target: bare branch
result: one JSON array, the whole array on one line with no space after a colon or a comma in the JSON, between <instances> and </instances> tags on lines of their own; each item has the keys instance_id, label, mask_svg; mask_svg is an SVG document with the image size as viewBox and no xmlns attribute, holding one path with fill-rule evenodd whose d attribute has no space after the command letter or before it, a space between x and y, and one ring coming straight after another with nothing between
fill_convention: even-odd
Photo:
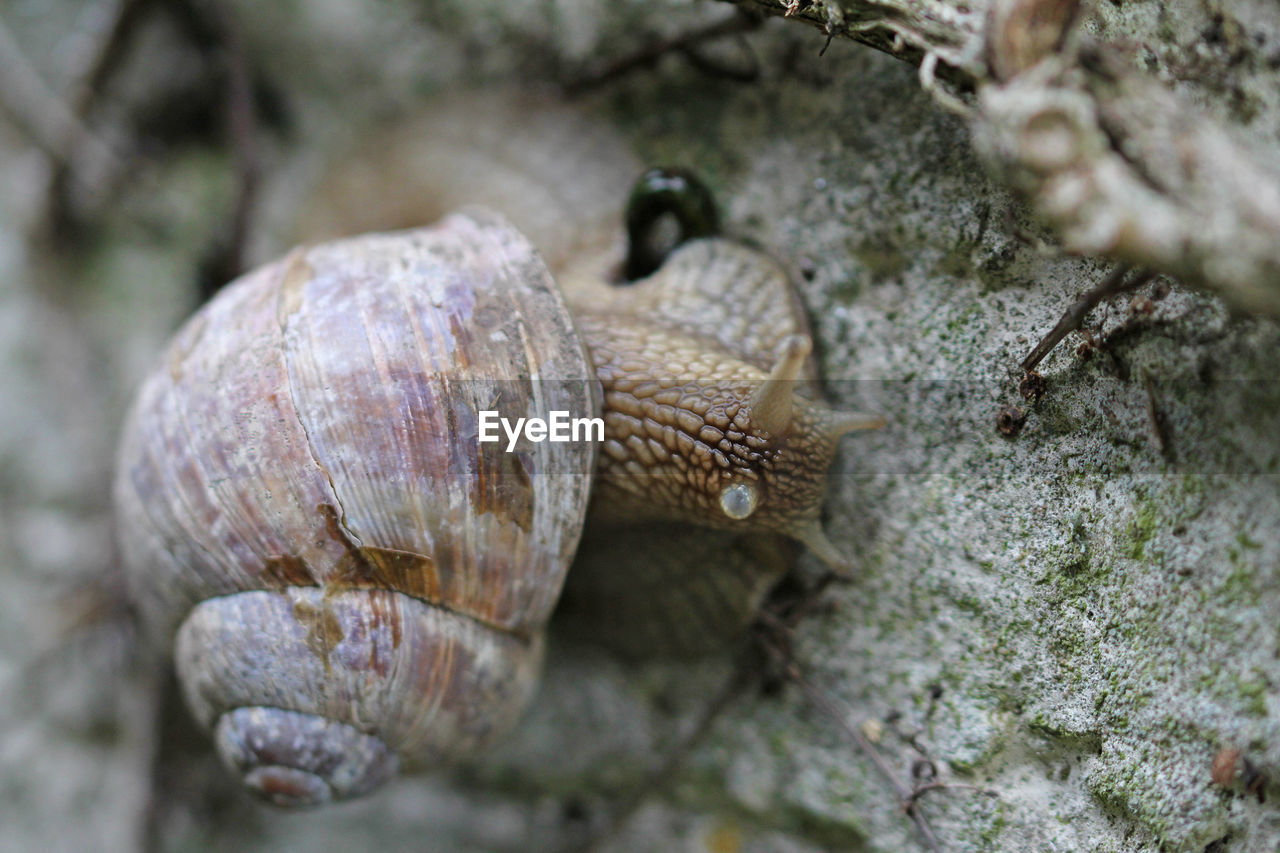
<instances>
[{"instance_id":1,"label":"bare branch","mask_svg":"<svg viewBox=\"0 0 1280 853\"><path fill-rule=\"evenodd\" d=\"M958 2L954 0L892 0L829 2L789 2L785 0L726 0L762 14L786 17L816 26L828 35L848 38L919 64L932 52L951 71L939 71L940 78L969 87L986 76L985 43L985 11L981 2Z\"/></svg>"},{"instance_id":2,"label":"bare branch","mask_svg":"<svg viewBox=\"0 0 1280 853\"><path fill-rule=\"evenodd\" d=\"M105 146L90 135L70 108L49 89L24 54L17 40L7 27L0 20L0 67L5 70L0 76L0 107L55 163L65 160L74 146L83 139L102 149L101 157L112 156Z\"/></svg>"},{"instance_id":3,"label":"bare branch","mask_svg":"<svg viewBox=\"0 0 1280 853\"><path fill-rule=\"evenodd\" d=\"M1100 284L1083 295L1066 310L1055 326L1020 364L1022 371L1032 372L1044 358L1072 331L1080 329L1088 313L1101 302L1118 293L1140 287L1153 277L1150 273L1141 272L1126 282L1129 268L1121 266Z\"/></svg>"}]
</instances>

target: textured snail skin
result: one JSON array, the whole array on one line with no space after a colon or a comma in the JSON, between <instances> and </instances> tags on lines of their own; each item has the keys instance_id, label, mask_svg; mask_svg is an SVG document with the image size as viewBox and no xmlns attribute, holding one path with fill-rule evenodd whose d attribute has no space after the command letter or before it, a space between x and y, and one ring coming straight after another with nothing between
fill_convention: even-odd
<instances>
[{"instance_id":1,"label":"textured snail skin","mask_svg":"<svg viewBox=\"0 0 1280 853\"><path fill-rule=\"evenodd\" d=\"M632 657L702 654L735 640L757 615L765 595L794 561L793 539L803 541L834 565L840 561L821 533L819 518L827 472L840 434L851 428L837 415L797 393L805 382L782 383L793 407L784 429L772 432L754 421L751 402L776 368L779 351L806 331L785 270L768 256L725 239L704 239L683 246L650 278L630 288L576 285L565 292L603 387L605 432L587 526L561 604L566 632ZM751 492L753 509L743 518L733 517L721 502L724 495L740 489Z\"/></svg>"},{"instance_id":2,"label":"textured snail skin","mask_svg":"<svg viewBox=\"0 0 1280 853\"><path fill-rule=\"evenodd\" d=\"M530 698L541 661L544 630L573 562L566 604L601 641L627 653L700 651L739 633L793 557L795 538L834 561L818 522L824 476L840 434L857 424L793 393L808 366L804 321L784 271L767 256L723 239L698 240L681 247L649 278L626 288L613 285L621 261L620 210L604 215L606 195L622 200L632 159L572 120L541 120L546 156L510 142L510 127L454 151L477 196L493 203L500 193L485 181L518 185L521 203L505 209L520 225L481 210L449 216L431 227L318 243L242 276L188 321L139 392L122 437L115 491L118 534L132 590L160 643L171 644L185 700L246 786L280 806L307 806L363 794L390 778L401 764L432 767L473 753L509 730ZM515 453L478 440L478 412L489 408L508 418L600 414L607 428L604 443L522 442ZM438 118L379 157L391 176L410 175L447 153L456 126ZM356 204L364 228L427 221L436 211L393 207L389 222ZM406 197L449 203L458 191L421 185L404 179ZM590 177L588 188L565 189L566 160ZM542 177L517 179L516 150ZM547 215L571 210L587 220L547 223ZM368 173L365 194L388 189ZM318 230L350 227L332 220Z\"/></svg>"}]
</instances>

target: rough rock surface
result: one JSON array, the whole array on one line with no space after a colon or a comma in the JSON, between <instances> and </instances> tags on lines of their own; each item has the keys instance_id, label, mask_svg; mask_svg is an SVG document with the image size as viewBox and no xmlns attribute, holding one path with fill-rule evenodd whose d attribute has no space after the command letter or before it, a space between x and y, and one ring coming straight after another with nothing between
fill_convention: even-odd
<instances>
[{"instance_id":1,"label":"rough rock surface","mask_svg":"<svg viewBox=\"0 0 1280 853\"><path fill-rule=\"evenodd\" d=\"M796 269L833 400L886 415L888 429L847 439L829 501L831 537L859 568L796 633L798 666L872 740L900 785L922 784L930 761L943 785L921 794L920 806L943 850L1262 851L1280 846L1280 585L1280 331L1274 321L1234 315L1217 299L1162 280L1099 311L1041 365L1048 389L1036 404L1019 397L1017 364L1078 294L1107 275L1106 263L1045 252L1022 206L981 171L962 121L935 107L910 66L852 43L824 44L815 31L776 20L744 37L711 43L701 55L724 69L759 68L750 83L711 74L677 53L601 86L588 103L650 162L689 164L710 180L734 233L749 237ZM531 715L504 746L466 768L401 781L367 801L296 816L252 805L231 787L180 711L165 706L158 668L112 610L114 583L106 493L115 434L131 386L193 300L196 268L231 208L233 169L225 140L213 130L152 154L73 250L51 253L23 237L41 203L47 161L14 126L0 123L0 538L0 849L44 850L557 849L602 822L689 729L729 672L728 662L628 667L592 651L555 645ZM728 5L683 3L233 3L247 54L287 106L288 126L271 128L262 154L266 205L288 205L287 178L317 168L324 146L359 137L361 127L461 81L549 80L731 14ZM777 695L741 695L604 850L927 850L886 780L835 723L793 687ZM1105 40L1139 43L1149 71L1259 145L1277 147L1280 106L1272 86L1280 18L1268 4L1166 3L1102 4L1086 26ZM55 92L98 25L68 3L3 4L0 15ZM144 26L115 87L119 102L156 113L156 92L191 83L172 21ZM1013 405L1027 414L1016 438L997 431L997 414ZM259 261L283 249L267 228L250 246Z\"/></svg>"}]
</instances>

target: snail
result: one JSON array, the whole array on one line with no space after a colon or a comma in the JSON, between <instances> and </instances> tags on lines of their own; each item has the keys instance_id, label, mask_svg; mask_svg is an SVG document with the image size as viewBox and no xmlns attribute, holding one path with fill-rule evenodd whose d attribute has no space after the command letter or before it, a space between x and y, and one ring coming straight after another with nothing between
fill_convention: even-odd
<instances>
[{"instance_id":1,"label":"snail","mask_svg":"<svg viewBox=\"0 0 1280 853\"><path fill-rule=\"evenodd\" d=\"M804 321L784 270L765 254L724 238L689 239L634 282L623 280L625 239L617 210L634 163L614 138L555 108L540 128L515 118L480 143L447 144L460 114L478 109L466 100L434 110L430 122L401 136L445 161L426 167L392 142L382 151L397 188L429 205L454 205L457 192L418 185L431 169L485 178L472 187L479 202L514 184L528 203L509 218L469 208L425 226L311 243L238 278L187 321L138 392L122 433L114 492L118 537L132 593L159 643L170 646L186 703L243 785L278 806L310 806L365 794L406 766L439 766L489 745L512 727L532 694L541 662L546 625L568 575L582 577L575 598L612 608L597 622L623 621L634 597L668 616L641 641L696 649L703 635L738 631L789 563L788 539L801 541L829 563L841 563L819 523L825 474L843 432L881 425L876 417L833 411L797 391L811 367ZM561 411L603 419L603 441L480 442L481 411L496 411L511 421ZM373 223L311 223L311 232L428 222L438 211L412 210ZM513 150L529 161L532 137L547 137L548 162L532 166L540 180L514 181ZM358 218L369 212L360 192L392 193L367 175L339 192ZM547 175L559 169L593 186L571 191ZM571 211L577 224L547 219Z\"/></svg>"}]
</instances>

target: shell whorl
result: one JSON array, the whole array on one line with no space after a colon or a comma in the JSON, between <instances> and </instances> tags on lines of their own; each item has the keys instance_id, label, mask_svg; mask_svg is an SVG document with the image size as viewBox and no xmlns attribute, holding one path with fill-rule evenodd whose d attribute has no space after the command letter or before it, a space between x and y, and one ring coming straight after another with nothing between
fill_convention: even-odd
<instances>
[{"instance_id":1,"label":"shell whorl","mask_svg":"<svg viewBox=\"0 0 1280 853\"><path fill-rule=\"evenodd\" d=\"M436 227L344 240L296 251L230 285L178 332L165 364L146 380L125 430L116 485L118 528L133 590L156 631L170 638L181 622L176 651L180 682L198 718L211 728L240 708L270 708L334 721L376 738L408 760L444 761L500 735L523 707L541 656L541 636L580 535L594 459L594 444L522 443L514 453L478 441L477 410L491 408L513 419L560 409L582 416L598 412L598 387L563 301L533 246L502 220L478 213L448 217ZM271 725L218 737L229 763L257 772L243 754L285 751L272 737L297 737L297 726ZM271 786L291 788L304 802L324 792L296 766L298 773L266 774ZM374 761L349 784L326 783L335 797L385 775L384 762Z\"/></svg>"},{"instance_id":2,"label":"shell whorl","mask_svg":"<svg viewBox=\"0 0 1280 853\"><path fill-rule=\"evenodd\" d=\"M380 738L365 734L353 726L322 717L274 708L240 707L220 717L214 730L215 747L227 766L239 772L245 786L273 804L286 807L315 806L368 793L391 778L398 768L398 758Z\"/></svg>"},{"instance_id":3,"label":"shell whorl","mask_svg":"<svg viewBox=\"0 0 1280 853\"><path fill-rule=\"evenodd\" d=\"M187 617L176 636L175 658L188 706L202 725L216 732L215 741L224 760L265 797L290 805L314 804L361 794L393 775L400 755L416 765L437 766L459 759L485 745L512 726L533 690L542 659L542 637L522 638L404 594L383 590L349 590L336 593L296 586L282 591L249 591L201 602ZM308 774L280 774L279 768ZM301 785L298 793L280 792Z\"/></svg>"}]
</instances>

